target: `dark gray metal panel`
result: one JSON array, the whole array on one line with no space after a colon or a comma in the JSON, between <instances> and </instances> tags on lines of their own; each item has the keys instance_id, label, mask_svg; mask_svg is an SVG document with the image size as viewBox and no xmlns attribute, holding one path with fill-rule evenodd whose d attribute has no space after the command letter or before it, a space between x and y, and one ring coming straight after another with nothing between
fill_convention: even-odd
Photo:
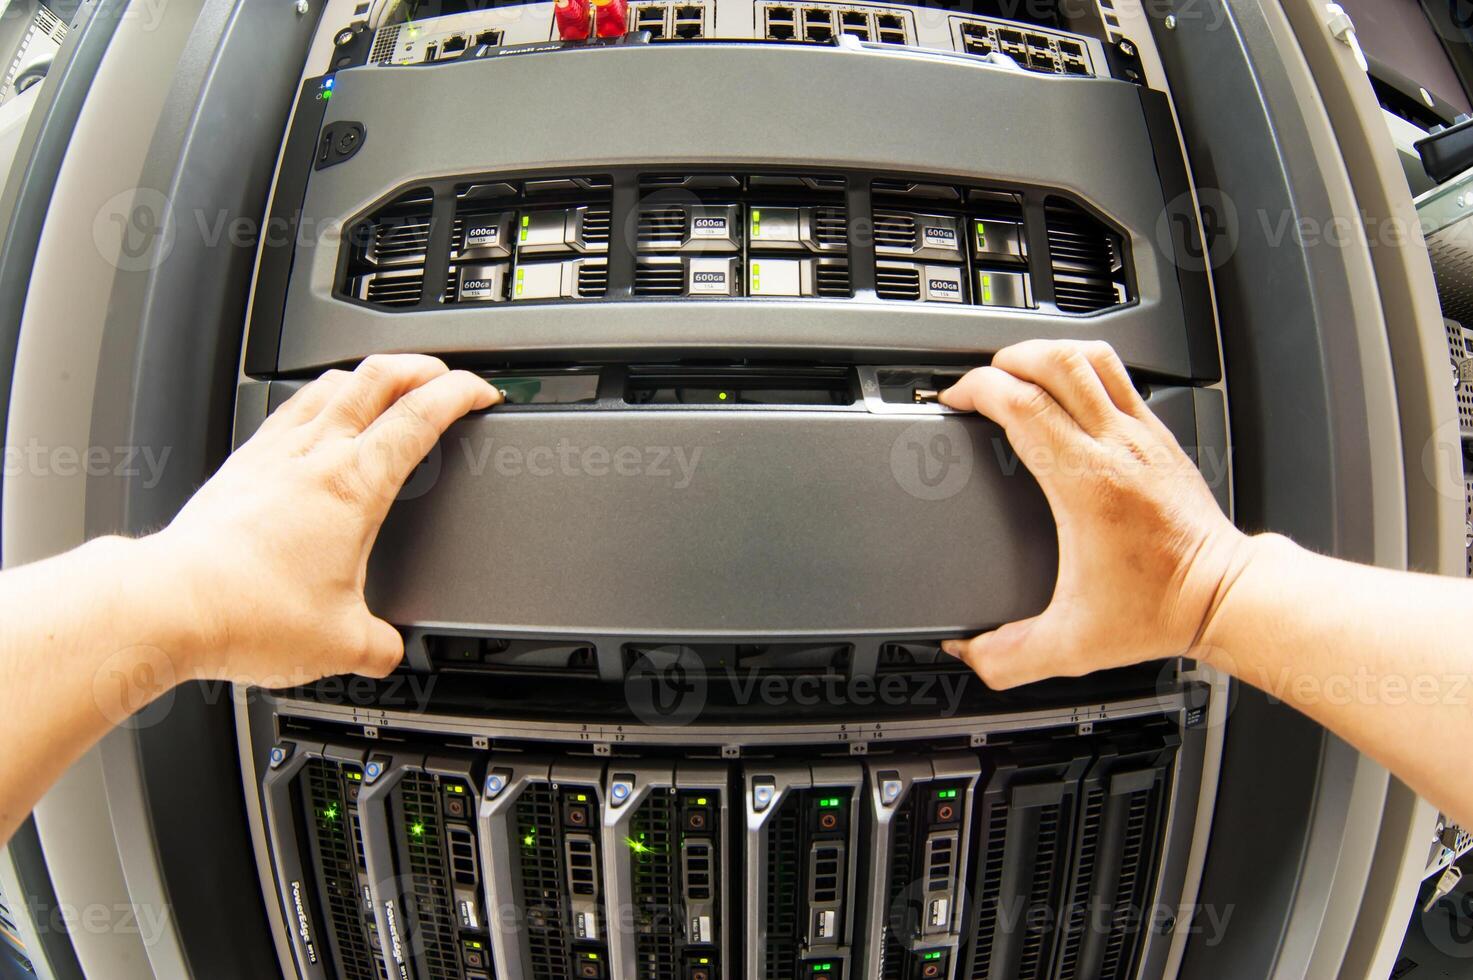
<instances>
[{"instance_id":1,"label":"dark gray metal panel","mask_svg":"<svg viewBox=\"0 0 1473 980\"><path fill-rule=\"evenodd\" d=\"M370 606L397 625L456 626L524 633L642 637L957 634L1037 614L1053 592L1057 560L1053 521L1040 491L993 423L973 416L719 410L484 413L457 423L393 508L372 555L368 588ZM1189 391L1159 391L1151 400L1183 442L1194 442L1195 420Z\"/></svg>"},{"instance_id":2,"label":"dark gray metal panel","mask_svg":"<svg viewBox=\"0 0 1473 980\"><path fill-rule=\"evenodd\" d=\"M1291 232L1300 218L1323 227L1336 214L1299 98L1260 0L1215 1L1162 27L1169 6L1151 11L1157 43L1173 93L1191 165L1216 235L1211 249L1234 437L1234 503L1238 522L1245 528L1278 530L1317 550L1359 560L1374 558L1371 459L1361 375L1358 311L1350 304L1347 249L1308 246ZM1181 977L1297 975L1302 966L1281 962L1284 934L1297 902L1315 905L1313 897L1300 895L1311 830L1333 834L1345 815L1319 793L1326 748L1323 728L1250 688L1240 687L1226 734L1218 802L1199 903L1234 913L1218 943L1196 931L1188 944Z\"/></svg>"},{"instance_id":3,"label":"dark gray metal panel","mask_svg":"<svg viewBox=\"0 0 1473 980\"><path fill-rule=\"evenodd\" d=\"M762 350L829 361L880 362L972 358L1027 339L1106 339L1129 366L1161 375L1188 377L1187 365L1164 348L1186 347L1179 319L1157 306L1133 306L1089 317L1045 316L1025 311L982 310L939 304L845 300L618 301L447 309L426 314L394 314L338 300L312 298L289 317L283 331L279 369L286 374L313 371L336 364L353 364L372 353L409 351L485 359L581 360L632 352L648 357L725 355L744 358Z\"/></svg>"},{"instance_id":4,"label":"dark gray metal panel","mask_svg":"<svg viewBox=\"0 0 1473 980\"><path fill-rule=\"evenodd\" d=\"M173 234L149 241L157 261L119 272L113 284L99 366L92 433L93 444L169 448L169 462L157 484L122 475L93 478L87 492L87 534L148 532L166 522L229 452L231 412L247 293L255 257L254 242L232 239L231 222L242 218L260 226L288 112L322 3L315 0L304 16L290 6L231 0L206 0L168 8L166 16L191 19L184 48L157 55L175 75L167 107L152 138L139 184L168 200ZM238 771L231 699L219 689L187 684L176 691L170 710L132 732L137 765L109 771L109 779L139 780L144 809L112 814L124 852L140 863L155 856L157 881L148 884L166 893L179 945L196 977L260 977L279 970L259 890L220 888L220 882L249 882L256 876Z\"/></svg>"},{"instance_id":5,"label":"dark gray metal panel","mask_svg":"<svg viewBox=\"0 0 1473 980\"><path fill-rule=\"evenodd\" d=\"M548 53L422 68L366 67L340 72L325 121L355 120L367 127L363 146L349 161L312 173L304 205L305 223L319 234L298 246L285 315L279 367L288 373L356 359L375 350L681 349L693 346L811 348L833 351L988 350L1024 336L1104 337L1118 344L1137 367L1172 377L1193 377L1175 267L1157 248L1156 229L1164 204L1144 111L1134 86L1113 81L1047 77L950 57L775 45L660 45ZM443 311L433 317L385 314L331 298L341 224L394 190L430 176L557 170L593 172L616 165L844 168L986 180L1067 191L1098 208L1129 231L1141 300L1110 316L1052 321L1027 314L846 303L612 303ZM615 80L620 91L659 94L622 103L624 112L579 114L574 125L549 124L564 115L566 93L603 90ZM741 79L741 86L671 84L689 78ZM501 120L496 126L467 123L467 106Z\"/></svg>"}]
</instances>

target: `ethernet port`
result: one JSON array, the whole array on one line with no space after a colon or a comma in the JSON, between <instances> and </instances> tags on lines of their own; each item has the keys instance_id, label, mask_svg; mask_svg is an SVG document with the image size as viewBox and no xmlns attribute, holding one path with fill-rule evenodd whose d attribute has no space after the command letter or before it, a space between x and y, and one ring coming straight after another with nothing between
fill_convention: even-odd
<instances>
[{"instance_id":1,"label":"ethernet port","mask_svg":"<svg viewBox=\"0 0 1473 980\"><path fill-rule=\"evenodd\" d=\"M698 20L693 22L677 22L674 33L678 37L682 39L697 39L703 36L703 26Z\"/></svg>"},{"instance_id":2,"label":"ethernet port","mask_svg":"<svg viewBox=\"0 0 1473 980\"><path fill-rule=\"evenodd\" d=\"M501 44L502 34L499 30L487 30L477 34L475 42L477 46L490 45L492 46Z\"/></svg>"},{"instance_id":3,"label":"ethernet port","mask_svg":"<svg viewBox=\"0 0 1473 980\"><path fill-rule=\"evenodd\" d=\"M1060 52L1067 57L1070 56L1077 58L1082 57L1083 52L1080 44L1072 41L1060 40L1058 44Z\"/></svg>"},{"instance_id":4,"label":"ethernet port","mask_svg":"<svg viewBox=\"0 0 1473 980\"><path fill-rule=\"evenodd\" d=\"M458 34L444 40L441 47L441 56L447 58L457 56L467 49L469 42L465 35Z\"/></svg>"},{"instance_id":5,"label":"ethernet port","mask_svg":"<svg viewBox=\"0 0 1473 980\"><path fill-rule=\"evenodd\" d=\"M1051 53L1044 51L1031 50L1028 57L1028 67L1037 71L1054 73L1058 70Z\"/></svg>"},{"instance_id":6,"label":"ethernet port","mask_svg":"<svg viewBox=\"0 0 1473 980\"><path fill-rule=\"evenodd\" d=\"M884 44L903 45L907 42L903 31L897 31L881 30L879 34L879 41Z\"/></svg>"},{"instance_id":7,"label":"ethernet port","mask_svg":"<svg viewBox=\"0 0 1473 980\"><path fill-rule=\"evenodd\" d=\"M690 5L682 5L675 8L675 16L678 21L693 20L699 21L703 19L703 11L700 6Z\"/></svg>"},{"instance_id":8,"label":"ethernet port","mask_svg":"<svg viewBox=\"0 0 1473 980\"><path fill-rule=\"evenodd\" d=\"M1072 58L1066 57L1064 60L1064 71L1069 74L1082 75L1089 75L1090 73L1087 63L1082 58Z\"/></svg>"},{"instance_id":9,"label":"ethernet port","mask_svg":"<svg viewBox=\"0 0 1473 980\"><path fill-rule=\"evenodd\" d=\"M775 7L768 7L766 12L767 22L767 28L766 37L771 40L792 40L796 35L794 20L794 9L790 7Z\"/></svg>"},{"instance_id":10,"label":"ethernet port","mask_svg":"<svg viewBox=\"0 0 1473 980\"><path fill-rule=\"evenodd\" d=\"M880 14L876 16L877 27L882 31L898 31L903 32L904 26L901 16L896 14Z\"/></svg>"},{"instance_id":11,"label":"ethernet port","mask_svg":"<svg viewBox=\"0 0 1473 980\"><path fill-rule=\"evenodd\" d=\"M826 42L834 37L832 12L826 10L811 8L804 8L804 38L809 41Z\"/></svg>"}]
</instances>

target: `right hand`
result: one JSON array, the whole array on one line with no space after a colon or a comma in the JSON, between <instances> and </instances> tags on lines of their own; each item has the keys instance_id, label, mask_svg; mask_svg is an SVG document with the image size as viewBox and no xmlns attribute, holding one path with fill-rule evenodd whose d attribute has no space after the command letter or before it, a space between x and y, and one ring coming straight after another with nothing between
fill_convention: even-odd
<instances>
[{"instance_id":1,"label":"right hand","mask_svg":"<svg viewBox=\"0 0 1473 980\"><path fill-rule=\"evenodd\" d=\"M1005 625L971 639L946 641L944 649L968 663L990 688L1003 689L1053 676L1072 676L1185 653L1201 642L1224 595L1251 555L1253 543L1224 516L1203 478L1167 428L1147 408L1113 349L1103 342L1029 341L998 351L990 366L974 369L939 397L950 408L977 411L998 422L1044 492L1058 527L1059 575L1051 602L1039 616Z\"/></svg>"}]
</instances>

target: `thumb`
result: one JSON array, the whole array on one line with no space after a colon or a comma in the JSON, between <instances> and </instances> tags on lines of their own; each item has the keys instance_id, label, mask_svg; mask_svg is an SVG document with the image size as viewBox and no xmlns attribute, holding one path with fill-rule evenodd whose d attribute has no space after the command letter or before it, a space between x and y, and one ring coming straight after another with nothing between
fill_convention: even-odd
<instances>
[{"instance_id":1,"label":"thumb","mask_svg":"<svg viewBox=\"0 0 1473 980\"><path fill-rule=\"evenodd\" d=\"M965 662L991 690L1004 690L1053 676L1048 667L1052 645L1047 638L1053 631L1053 623L1047 610L1041 615L1008 623L992 631L980 634L968 640L947 640L942 645L945 652Z\"/></svg>"},{"instance_id":2,"label":"thumb","mask_svg":"<svg viewBox=\"0 0 1473 980\"><path fill-rule=\"evenodd\" d=\"M351 672L365 676L380 678L387 676L401 663L404 653L404 641L397 628L386 621L371 614L365 606L363 613L365 623L363 644L357 661Z\"/></svg>"}]
</instances>

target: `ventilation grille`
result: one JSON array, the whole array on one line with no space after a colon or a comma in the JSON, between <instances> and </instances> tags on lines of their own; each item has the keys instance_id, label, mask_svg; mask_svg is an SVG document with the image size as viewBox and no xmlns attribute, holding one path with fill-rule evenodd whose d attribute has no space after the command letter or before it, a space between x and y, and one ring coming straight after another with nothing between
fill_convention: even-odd
<instances>
[{"instance_id":1,"label":"ventilation grille","mask_svg":"<svg viewBox=\"0 0 1473 980\"><path fill-rule=\"evenodd\" d=\"M1465 442L1463 460L1466 506L1466 515L1465 538L1468 547L1467 566L1467 575L1473 578L1473 452Z\"/></svg>"},{"instance_id":2,"label":"ventilation grille","mask_svg":"<svg viewBox=\"0 0 1473 980\"><path fill-rule=\"evenodd\" d=\"M675 927L677 918L682 914L676 886L678 847L673 831L675 820L673 800L668 793L657 790L645 800L630 821L630 835L640 847L631 849L637 964L639 980L678 980Z\"/></svg>"},{"instance_id":3,"label":"ventilation grille","mask_svg":"<svg viewBox=\"0 0 1473 980\"><path fill-rule=\"evenodd\" d=\"M389 307L413 307L422 299L426 258L430 241L433 201L429 191L422 189L401 196L349 232L350 249L347 292L373 305Z\"/></svg>"},{"instance_id":4,"label":"ventilation grille","mask_svg":"<svg viewBox=\"0 0 1473 980\"><path fill-rule=\"evenodd\" d=\"M1473 370L1473 366L1468 366L1473 355L1473 331L1469 331L1456 321L1444 320L1445 324L1461 429L1464 436L1473 436L1473 376L1467 373Z\"/></svg>"},{"instance_id":5,"label":"ventilation grille","mask_svg":"<svg viewBox=\"0 0 1473 980\"><path fill-rule=\"evenodd\" d=\"M876 247L893 247L909 251L915 249L918 234L916 220L913 215L876 211L874 219L874 238Z\"/></svg>"},{"instance_id":6,"label":"ventilation grille","mask_svg":"<svg viewBox=\"0 0 1473 980\"><path fill-rule=\"evenodd\" d=\"M917 301L921 295L921 274L919 269L914 267L904 267L881 264L876 268L876 284L878 296L885 299Z\"/></svg>"},{"instance_id":7,"label":"ventilation grille","mask_svg":"<svg viewBox=\"0 0 1473 980\"><path fill-rule=\"evenodd\" d=\"M661 295L674 296L684 295L686 282L684 266L678 261L666 263L641 262L637 264L634 291L636 295L655 296Z\"/></svg>"},{"instance_id":8,"label":"ventilation grille","mask_svg":"<svg viewBox=\"0 0 1473 980\"><path fill-rule=\"evenodd\" d=\"M916 799L919 794L912 792L907 795L892 820L892 842L888 875L887 906L883 913L887 917L881 923L884 933L883 968L880 980L907 980L906 967L906 950L900 938L902 932L896 919L910 887L914 856L913 837Z\"/></svg>"},{"instance_id":9,"label":"ventilation grille","mask_svg":"<svg viewBox=\"0 0 1473 980\"><path fill-rule=\"evenodd\" d=\"M376 35L368 59L371 64L380 64L392 60L398 41L401 25L392 25L380 29Z\"/></svg>"},{"instance_id":10,"label":"ventilation grille","mask_svg":"<svg viewBox=\"0 0 1473 980\"><path fill-rule=\"evenodd\" d=\"M315 759L307 764L304 773L305 800L314 856L325 892L321 900L339 959L339 974L346 980L373 980L381 975L382 965L370 947L359 897L358 871L362 842L356 839L356 812L351 820L341 763Z\"/></svg>"},{"instance_id":11,"label":"ventilation grille","mask_svg":"<svg viewBox=\"0 0 1473 980\"><path fill-rule=\"evenodd\" d=\"M762 977L766 980L796 980L796 961L801 927L799 901L800 876L800 820L797 794L788 794L782 801L780 810L770 818L766 850L766 907L763 911L765 921L767 942Z\"/></svg>"},{"instance_id":12,"label":"ventilation grille","mask_svg":"<svg viewBox=\"0 0 1473 980\"><path fill-rule=\"evenodd\" d=\"M1017 975L1020 980L1030 980L1041 976L1047 965L1045 957L1046 946L1052 927L1051 893L1062 869L1061 808L1057 806L1044 807L1040 815L1034 839L1035 859L1024 922L1025 934Z\"/></svg>"},{"instance_id":13,"label":"ventilation grille","mask_svg":"<svg viewBox=\"0 0 1473 980\"><path fill-rule=\"evenodd\" d=\"M557 833L556 801L554 791L546 784L533 784L525 788L516 805L516 818L519 837L522 894L527 920L527 943L532 976L554 980L565 980L569 978L562 895L562 871Z\"/></svg>"},{"instance_id":14,"label":"ventilation grille","mask_svg":"<svg viewBox=\"0 0 1473 980\"><path fill-rule=\"evenodd\" d=\"M821 247L828 249L841 249L847 247L848 237L847 214L844 208L822 208L816 210L813 217L814 239Z\"/></svg>"},{"instance_id":15,"label":"ventilation grille","mask_svg":"<svg viewBox=\"0 0 1473 980\"><path fill-rule=\"evenodd\" d=\"M578 267L576 291L579 298L595 298L603 296L607 292L608 284L607 262L588 260Z\"/></svg>"},{"instance_id":16,"label":"ventilation grille","mask_svg":"<svg viewBox=\"0 0 1473 980\"><path fill-rule=\"evenodd\" d=\"M403 809L405 841L409 860L418 942L421 948L419 961L429 980L459 980L462 976L456 940L443 827L440 812L437 781L431 776L410 771L404 778L399 789L399 798Z\"/></svg>"},{"instance_id":17,"label":"ventilation grille","mask_svg":"<svg viewBox=\"0 0 1473 980\"><path fill-rule=\"evenodd\" d=\"M641 248L657 243L671 241L680 242L684 237L686 225L686 210L682 207L663 207L641 210L638 222L636 238Z\"/></svg>"},{"instance_id":18,"label":"ventilation grille","mask_svg":"<svg viewBox=\"0 0 1473 980\"><path fill-rule=\"evenodd\" d=\"M849 271L847 262L823 262L817 265L815 273L817 295L821 297L838 298L850 297L851 293Z\"/></svg>"},{"instance_id":19,"label":"ventilation grille","mask_svg":"<svg viewBox=\"0 0 1473 980\"><path fill-rule=\"evenodd\" d=\"M995 806L985 824L978 860L981 868L981 885L977 895L977 919L970 973L971 980L990 980L995 932L1000 910L1002 879L1009 814L1005 806Z\"/></svg>"},{"instance_id":20,"label":"ventilation grille","mask_svg":"<svg viewBox=\"0 0 1473 980\"><path fill-rule=\"evenodd\" d=\"M1072 204L1050 198L1046 208L1047 237L1054 281L1055 303L1061 311L1069 313L1089 313L1115 306L1127 300L1120 239L1099 221Z\"/></svg>"},{"instance_id":21,"label":"ventilation grille","mask_svg":"<svg viewBox=\"0 0 1473 980\"><path fill-rule=\"evenodd\" d=\"M1077 862L1077 872L1069 894L1060 953L1060 965L1056 980L1080 980L1078 971L1080 950L1084 932L1089 920L1090 888L1094 878L1105 794L1101 786L1092 786L1085 796L1081 817Z\"/></svg>"}]
</instances>

